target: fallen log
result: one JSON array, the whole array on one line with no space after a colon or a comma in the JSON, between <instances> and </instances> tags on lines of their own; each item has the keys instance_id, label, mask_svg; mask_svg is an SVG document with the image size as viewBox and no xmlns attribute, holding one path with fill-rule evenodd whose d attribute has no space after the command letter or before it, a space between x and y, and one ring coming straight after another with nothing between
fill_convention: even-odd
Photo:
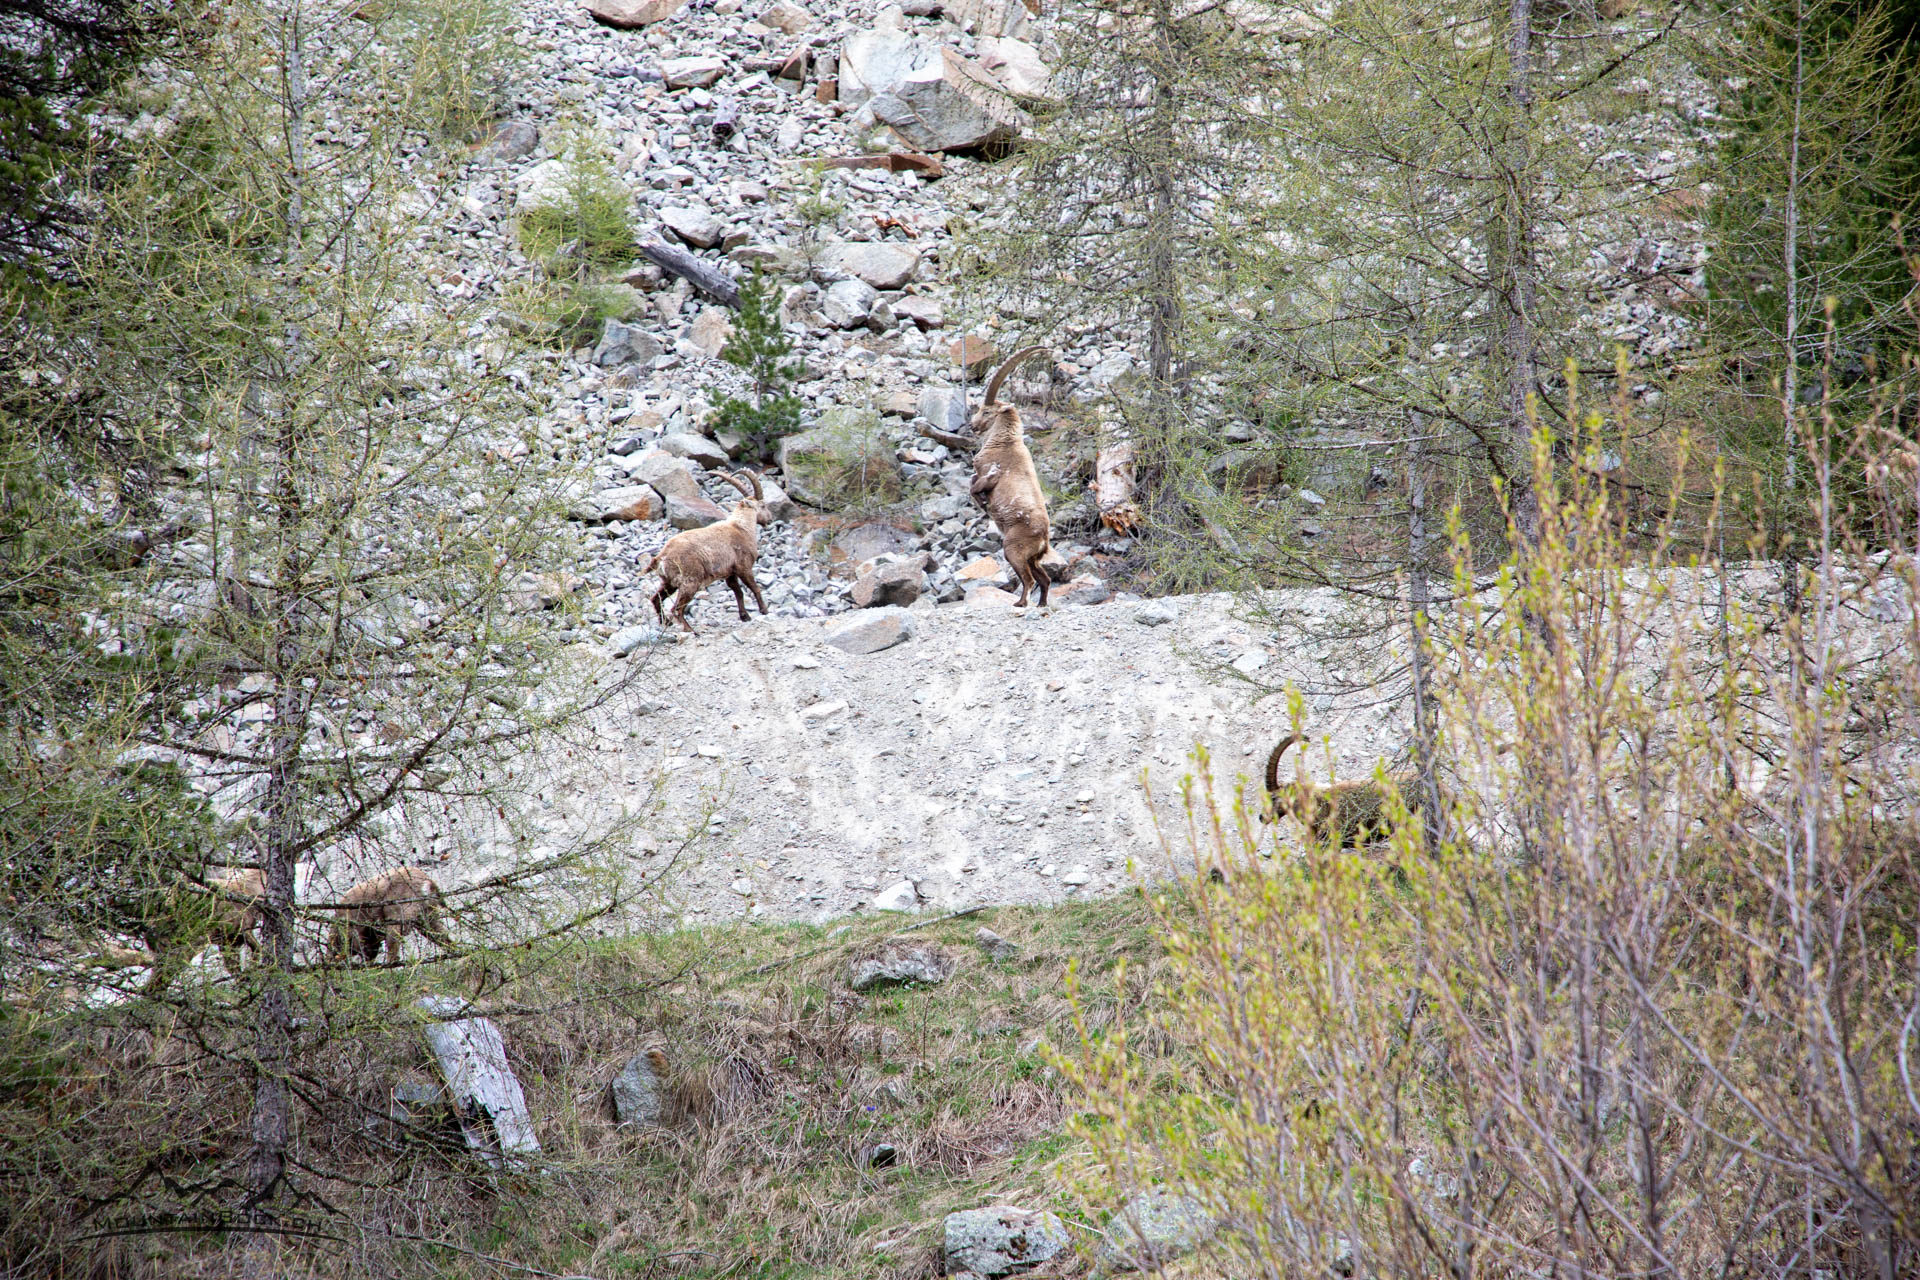
<instances>
[{"instance_id":1,"label":"fallen log","mask_svg":"<svg viewBox=\"0 0 1920 1280\"><path fill-rule=\"evenodd\" d=\"M668 273L687 280L708 297L729 307L737 309L740 301L738 288L732 277L723 269L703 261L687 250L651 239L640 246L641 253Z\"/></svg>"},{"instance_id":2,"label":"fallen log","mask_svg":"<svg viewBox=\"0 0 1920 1280\"><path fill-rule=\"evenodd\" d=\"M424 1032L435 1057L467 1143L490 1166L524 1167L527 1157L539 1154L540 1148L522 1090L507 1061L503 1036L495 1023L484 1017L456 1017L468 1010L467 1002L456 997L424 997L417 1003L431 1017L442 1020L427 1022Z\"/></svg>"}]
</instances>

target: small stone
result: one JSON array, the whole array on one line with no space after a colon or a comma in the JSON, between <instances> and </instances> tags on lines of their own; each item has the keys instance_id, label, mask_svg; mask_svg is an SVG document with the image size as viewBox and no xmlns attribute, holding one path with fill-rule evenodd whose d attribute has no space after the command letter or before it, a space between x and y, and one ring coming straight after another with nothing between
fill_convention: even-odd
<instances>
[{"instance_id":1,"label":"small stone","mask_svg":"<svg viewBox=\"0 0 1920 1280\"><path fill-rule=\"evenodd\" d=\"M919 906L919 895L912 881L902 880L884 889L873 899L871 906L876 910L916 912ZM856 990L865 989L857 985Z\"/></svg>"},{"instance_id":2,"label":"small stone","mask_svg":"<svg viewBox=\"0 0 1920 1280\"><path fill-rule=\"evenodd\" d=\"M851 590L852 603L861 608L910 605L920 597L926 586L925 574L917 564L898 563L881 566L857 579Z\"/></svg>"},{"instance_id":3,"label":"small stone","mask_svg":"<svg viewBox=\"0 0 1920 1280\"><path fill-rule=\"evenodd\" d=\"M724 467L728 461L725 451L718 443L705 437L688 433L676 433L662 437L657 446L659 451L671 456L689 461L710 469Z\"/></svg>"},{"instance_id":4,"label":"small stone","mask_svg":"<svg viewBox=\"0 0 1920 1280\"><path fill-rule=\"evenodd\" d=\"M642 647L671 643L671 635L653 626L642 625L623 628L615 632L608 640L608 647L616 657L625 657Z\"/></svg>"},{"instance_id":5,"label":"small stone","mask_svg":"<svg viewBox=\"0 0 1920 1280\"><path fill-rule=\"evenodd\" d=\"M660 518L663 512L662 496L650 486L642 484L601 490L575 503L570 513L574 519L589 522L612 520L650 520Z\"/></svg>"},{"instance_id":6,"label":"small stone","mask_svg":"<svg viewBox=\"0 0 1920 1280\"><path fill-rule=\"evenodd\" d=\"M666 60L661 63L661 71L666 87L670 89L695 88L707 88L719 80L726 70L726 61L718 56L701 55Z\"/></svg>"},{"instance_id":7,"label":"small stone","mask_svg":"<svg viewBox=\"0 0 1920 1280\"><path fill-rule=\"evenodd\" d=\"M1064 874L1061 878L1063 884L1076 887L1084 885L1090 882L1092 878L1090 873L1083 867L1075 867Z\"/></svg>"},{"instance_id":8,"label":"small stone","mask_svg":"<svg viewBox=\"0 0 1920 1280\"><path fill-rule=\"evenodd\" d=\"M486 147L487 156L494 159L511 160L523 158L529 155L538 147L539 133L534 123L524 119L510 119L499 122L494 128Z\"/></svg>"},{"instance_id":9,"label":"small stone","mask_svg":"<svg viewBox=\"0 0 1920 1280\"><path fill-rule=\"evenodd\" d=\"M933 986L942 983L954 973L955 959L937 944L888 939L872 952L851 958L849 962L849 985L856 991L912 982ZM911 882L903 881L882 893L881 898L896 894L903 884L908 894L914 892ZM882 909L898 910L911 908L891 907Z\"/></svg>"},{"instance_id":10,"label":"small stone","mask_svg":"<svg viewBox=\"0 0 1920 1280\"><path fill-rule=\"evenodd\" d=\"M1015 604L1017 598L1013 593L992 585L976 584L964 589L964 601L970 607L982 608L989 607L1010 607Z\"/></svg>"},{"instance_id":11,"label":"small stone","mask_svg":"<svg viewBox=\"0 0 1920 1280\"><path fill-rule=\"evenodd\" d=\"M985 926L976 929L975 940L987 954L989 958L997 963L1011 960L1018 955L1019 947Z\"/></svg>"},{"instance_id":12,"label":"small stone","mask_svg":"<svg viewBox=\"0 0 1920 1280\"><path fill-rule=\"evenodd\" d=\"M731 882L730 887L734 893L744 896L751 896L755 887L751 880L743 877Z\"/></svg>"},{"instance_id":13,"label":"small stone","mask_svg":"<svg viewBox=\"0 0 1920 1280\"><path fill-rule=\"evenodd\" d=\"M951 1272L970 1271L989 1279L1032 1268L1068 1249L1070 1244L1064 1225L1056 1214L1047 1211L1035 1212L1008 1206L995 1206L947 1215L944 1224L945 1263Z\"/></svg>"},{"instance_id":14,"label":"small stone","mask_svg":"<svg viewBox=\"0 0 1920 1280\"><path fill-rule=\"evenodd\" d=\"M1306 505L1318 508L1325 506L1326 499L1312 490L1303 488L1298 491L1296 495L1297 500Z\"/></svg>"},{"instance_id":15,"label":"small stone","mask_svg":"<svg viewBox=\"0 0 1920 1280\"><path fill-rule=\"evenodd\" d=\"M708 210L690 206L670 206L659 211L659 220L679 238L688 244L700 248L711 248L719 243L724 229L721 219Z\"/></svg>"},{"instance_id":16,"label":"small stone","mask_svg":"<svg viewBox=\"0 0 1920 1280\"><path fill-rule=\"evenodd\" d=\"M866 611L838 623L827 632L824 638L826 643L846 653L860 655L875 653L905 642L914 636L914 623L906 609L896 607Z\"/></svg>"},{"instance_id":17,"label":"small stone","mask_svg":"<svg viewBox=\"0 0 1920 1280\"><path fill-rule=\"evenodd\" d=\"M685 497L673 494L665 499L665 512L669 525L679 530L702 528L725 519L728 513L716 504L702 496Z\"/></svg>"},{"instance_id":18,"label":"small stone","mask_svg":"<svg viewBox=\"0 0 1920 1280\"><path fill-rule=\"evenodd\" d=\"M1133 620L1141 625L1152 627L1164 625L1176 621L1179 613L1173 606L1157 601L1144 604L1133 612Z\"/></svg>"},{"instance_id":19,"label":"small stone","mask_svg":"<svg viewBox=\"0 0 1920 1280\"><path fill-rule=\"evenodd\" d=\"M848 709L848 704L843 701L836 700L817 702L800 710L802 721L816 722L828 719Z\"/></svg>"}]
</instances>

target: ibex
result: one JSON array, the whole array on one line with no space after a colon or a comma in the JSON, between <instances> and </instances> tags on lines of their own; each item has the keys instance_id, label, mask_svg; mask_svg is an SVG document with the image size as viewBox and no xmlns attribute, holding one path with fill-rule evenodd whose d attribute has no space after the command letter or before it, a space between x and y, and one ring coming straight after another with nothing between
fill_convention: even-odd
<instances>
[{"instance_id":1,"label":"ibex","mask_svg":"<svg viewBox=\"0 0 1920 1280\"><path fill-rule=\"evenodd\" d=\"M1014 406L997 402L1001 383L1018 364L1045 349L1036 345L1014 352L989 379L982 404L973 415L972 426L979 443L974 456L974 475L969 495L984 506L1002 536L1007 560L1022 585L1015 607L1025 607L1030 590L1037 584L1039 606L1046 606L1050 580L1040 562L1050 550L1050 530L1045 498L1031 454L1025 443L1022 418Z\"/></svg>"},{"instance_id":2,"label":"ibex","mask_svg":"<svg viewBox=\"0 0 1920 1280\"><path fill-rule=\"evenodd\" d=\"M1286 750L1306 737L1297 732L1277 744L1267 761L1266 786L1276 815L1290 815L1302 824L1315 840L1336 843L1337 847L1361 847L1390 837L1393 828L1386 809L1386 792L1373 780L1336 782L1322 788L1300 778L1285 784L1279 778L1280 761ZM1411 774L1392 774L1388 784L1401 791L1411 791L1417 781Z\"/></svg>"},{"instance_id":3,"label":"ibex","mask_svg":"<svg viewBox=\"0 0 1920 1280\"><path fill-rule=\"evenodd\" d=\"M405 934L413 930L448 951L454 947L437 920L441 897L437 884L425 871L404 865L354 885L341 898L333 952L350 964L357 957L373 962L385 945L388 963L398 962Z\"/></svg>"},{"instance_id":4,"label":"ibex","mask_svg":"<svg viewBox=\"0 0 1920 1280\"><path fill-rule=\"evenodd\" d=\"M661 603L669 591L676 593L669 611L686 631L692 631L686 612L693 598L713 582L725 580L734 593L740 621L749 620L742 587L750 589L763 617L768 609L754 576L757 548L757 526L772 523L757 474L750 471L722 476L744 495L726 519L707 527L679 532L642 568L642 574L658 571L661 582L651 601L663 629L669 624Z\"/></svg>"},{"instance_id":5,"label":"ibex","mask_svg":"<svg viewBox=\"0 0 1920 1280\"><path fill-rule=\"evenodd\" d=\"M258 950L259 901L266 896L265 871L246 868L207 880L204 891L177 890L168 895L163 913L143 924L144 938L153 957L153 971L143 991L149 995L159 995L203 946L210 942L220 946L222 961L229 974L237 973L247 948Z\"/></svg>"}]
</instances>

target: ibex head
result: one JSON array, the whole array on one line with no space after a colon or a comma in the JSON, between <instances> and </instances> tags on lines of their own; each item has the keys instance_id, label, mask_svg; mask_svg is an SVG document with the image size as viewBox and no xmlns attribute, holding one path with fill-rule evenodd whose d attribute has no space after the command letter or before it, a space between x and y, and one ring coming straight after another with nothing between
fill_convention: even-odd
<instances>
[{"instance_id":1,"label":"ibex head","mask_svg":"<svg viewBox=\"0 0 1920 1280\"><path fill-rule=\"evenodd\" d=\"M998 395L1005 380L1017 366L1033 356L1045 352L1045 346L1036 345L1020 349L1007 358L989 378L981 405L974 413L972 425L976 436L983 436L996 422L1010 418L1014 423L1018 422L1017 412L1009 405L1003 406L998 403Z\"/></svg>"},{"instance_id":2,"label":"ibex head","mask_svg":"<svg viewBox=\"0 0 1920 1280\"><path fill-rule=\"evenodd\" d=\"M767 525L772 523L772 516L766 504L761 484L756 473L748 470L737 473L723 473L722 478L742 493L744 499L734 507L736 512L748 507L754 512L756 524Z\"/></svg>"}]
</instances>

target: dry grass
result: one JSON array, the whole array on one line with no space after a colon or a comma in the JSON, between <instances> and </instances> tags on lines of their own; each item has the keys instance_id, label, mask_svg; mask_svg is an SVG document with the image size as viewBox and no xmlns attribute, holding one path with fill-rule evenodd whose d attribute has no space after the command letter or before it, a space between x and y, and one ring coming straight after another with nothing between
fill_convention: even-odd
<instances>
[{"instance_id":1,"label":"dry grass","mask_svg":"<svg viewBox=\"0 0 1920 1280\"><path fill-rule=\"evenodd\" d=\"M1089 976L1088 990L1113 991L1106 974L1125 956L1141 979L1086 1003L1093 1024L1138 1017L1142 985L1159 952L1138 899L1052 909L1002 909L933 924L912 936L950 948L960 963L943 986L854 993L847 986L847 959L909 922L900 916L855 920L833 928L735 927L596 943L507 984L483 1002L500 1026L540 1132L547 1165L522 1175L493 1174L468 1157L450 1120L394 1121L390 1099L395 1084L433 1078L425 1047L411 1026L361 1030L306 1063L311 1103L300 1116L305 1219L331 1239L288 1241L275 1265L284 1275L489 1277L548 1273L571 1276L929 1276L937 1272L940 1219L949 1211L1001 1200L1060 1206L1060 1165L1084 1160L1082 1145L1064 1134L1068 1102L1041 1046L1078 1044L1064 992L1070 964ZM92 1131L114 1133L65 1196L0 1199L15 1234L29 1212L66 1239L39 1273L137 1277L236 1274L238 1248L224 1237L171 1232L79 1238L187 1201L180 1191L230 1175L246 1152L245 1068L221 1063L222 1047L166 1042L126 1022L94 1031L86 1087ZM630 1055L658 1047L681 1082L726 1084L720 1104L696 1121L638 1132L614 1125L608 1086ZM973 939L983 923L1019 946L1016 957L995 962ZM0 1103L11 1139L28 1143L42 1119ZM866 1154L879 1143L895 1148L891 1167L870 1167ZM0 1257L0 1274L24 1259L17 1233ZM86 1211L82 1200L110 1190L121 1198L104 1210ZM377 976L397 999L409 979L403 970ZM165 1152L137 1190L129 1178Z\"/></svg>"}]
</instances>

